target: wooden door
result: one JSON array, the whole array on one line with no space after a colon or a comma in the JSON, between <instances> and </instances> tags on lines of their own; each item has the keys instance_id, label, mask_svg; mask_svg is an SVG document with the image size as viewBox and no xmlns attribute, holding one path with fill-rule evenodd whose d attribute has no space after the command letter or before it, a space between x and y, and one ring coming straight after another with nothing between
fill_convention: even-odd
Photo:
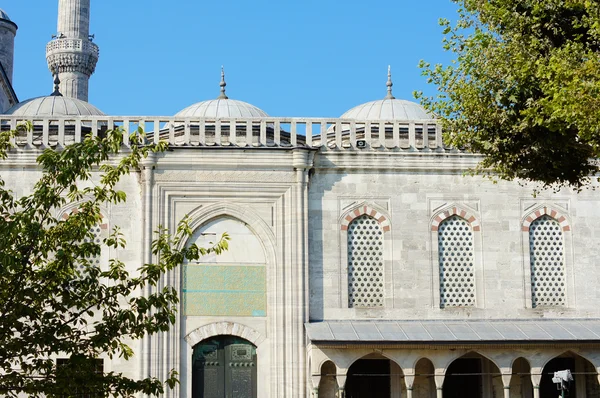
<instances>
[{"instance_id":1,"label":"wooden door","mask_svg":"<svg viewBox=\"0 0 600 398\"><path fill-rule=\"evenodd\" d=\"M194 349L192 368L192 398L257 398L256 349L252 344L245 340L231 336L220 336L215 338L202 341Z\"/></svg>"}]
</instances>

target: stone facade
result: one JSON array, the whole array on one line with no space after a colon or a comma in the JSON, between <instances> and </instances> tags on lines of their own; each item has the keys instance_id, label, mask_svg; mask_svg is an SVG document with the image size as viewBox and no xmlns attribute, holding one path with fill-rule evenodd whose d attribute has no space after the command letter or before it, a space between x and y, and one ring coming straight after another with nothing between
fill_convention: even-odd
<instances>
[{"instance_id":1,"label":"stone facade","mask_svg":"<svg viewBox=\"0 0 600 398\"><path fill-rule=\"evenodd\" d=\"M192 396L193 348L208 338L224 335L238 336L256 346L258 397L330 397L342 395L354 362L390 359L390 396L441 397L445 378L452 363L471 360L480 363L480 397L536 397L545 364L556 357L569 357L582 374L600 367L600 352L595 338L588 341L515 341L477 342L395 341L383 337L378 341L311 341L305 330L305 323L362 321L383 322L502 320L532 321L545 319L576 320L600 318L597 305L596 237L599 214L595 191L571 192L567 189L532 196L532 188L507 181L495 183L484 178L463 176L464 171L478 161L478 156L446 150L332 149L325 146L267 147L231 147L173 146L173 151L147 159L141 172L125 178L120 185L128 194L127 204L103 209L107 229L119 224L128 239L128 249L103 255L119 257L135 268L143 261L150 261L150 234L159 224L172 228L186 215L196 233L190 240L204 245L225 230L232 235L231 251L221 257L204 258L197 264L186 264L165 278L164 283L179 287L183 298L177 324L170 332L133 343L137 354L135 362L107 361L106 370L121 371L131 375L165 377L169 369L177 369L183 383L168 396ZM555 219L563 233L565 296L563 304L533 306L529 232L536 219L546 216ZM365 216L380 224L383 303L377 306L353 305L350 300L348 229ZM472 235L474 300L470 305L441 306L439 233L446 220L462 219ZM18 195L27 193L39 175L35 163L36 145L28 148L25 141L1 166L3 177ZM596 376L578 375L577 397L591 397L598 389ZM248 308L238 305L244 289L255 292L246 296Z\"/></svg>"},{"instance_id":2,"label":"stone facade","mask_svg":"<svg viewBox=\"0 0 600 398\"><path fill-rule=\"evenodd\" d=\"M103 208L99 235L118 225L128 241L126 250L103 251L97 260L101 267L113 256L125 262L131 271L152 260L151 237L159 225L173 231L186 216L194 233L188 244L208 245L224 232L231 234L231 250L221 256L207 256L194 263L186 263L164 276L160 286L176 286L182 298L176 323L170 331L132 342L134 360L104 359L104 370L124 373L132 378L153 376L164 380L172 369L179 373L181 382L167 397L203 397L203 383L219 381L222 374L246 375L247 397L274 398L331 397L484 398L544 398L556 395L549 374L568 367L574 374L573 394L575 398L598 397L600 361L599 257L600 213L597 182L580 193L566 189L533 195L533 186L464 175L481 157L443 146L441 126L418 104L393 98L390 71L385 99L362 104L335 119L273 118L252 105L227 98L223 70L219 98L192 105L172 117L123 118L76 106L52 107L52 113L41 113L41 107L18 106L7 112L0 89L0 125L16 127L20 120L35 119L35 130L16 138L8 160L0 162L0 175L18 197L31 191L40 174L35 158L46 148L58 150L90 133L101 134L116 124L131 132L143 126L150 141L168 140L170 151L147 158L137 172L122 179L119 186L129 197L125 204ZM89 38L90 0L60 0L58 34L46 47L50 70L58 72L64 96L86 100L88 80L98 60L98 49ZM12 57L12 45L0 19L0 62ZM68 217L79 205L72 202L56 216ZM130 141L125 134L122 148L126 151ZM60 92L39 101L59 98ZM229 377L230 385L243 378ZM205 376L210 369L219 377Z\"/></svg>"}]
</instances>

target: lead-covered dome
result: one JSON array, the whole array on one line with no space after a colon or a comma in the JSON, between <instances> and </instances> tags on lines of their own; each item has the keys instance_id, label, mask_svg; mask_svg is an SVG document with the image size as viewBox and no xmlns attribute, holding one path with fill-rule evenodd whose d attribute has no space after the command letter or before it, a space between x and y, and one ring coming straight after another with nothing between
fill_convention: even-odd
<instances>
[{"instance_id":1,"label":"lead-covered dome","mask_svg":"<svg viewBox=\"0 0 600 398\"><path fill-rule=\"evenodd\" d=\"M4 113L10 115L24 117L59 116L102 116L106 115L94 106L84 101L74 98L70 98L57 95L44 96L34 98L18 103Z\"/></svg>"},{"instance_id":2,"label":"lead-covered dome","mask_svg":"<svg viewBox=\"0 0 600 398\"><path fill-rule=\"evenodd\" d=\"M191 105L180 111L174 116L179 117L215 118L247 118L268 117L268 114L259 108L251 104L241 101L229 99L225 93L226 84L224 75L224 71L222 68L220 85L221 89L221 93L217 99L204 101Z\"/></svg>"},{"instance_id":3,"label":"lead-covered dome","mask_svg":"<svg viewBox=\"0 0 600 398\"><path fill-rule=\"evenodd\" d=\"M264 117L268 116L264 111L257 107L246 102L224 98L217 98L219 99L203 101L192 105L178 112L175 116L180 117L219 118L241 118Z\"/></svg>"},{"instance_id":4,"label":"lead-covered dome","mask_svg":"<svg viewBox=\"0 0 600 398\"><path fill-rule=\"evenodd\" d=\"M95 107L87 102L75 98L63 97L59 90L60 81L56 75L54 82L54 91L51 95L34 98L20 102L6 111L5 114L14 116L25 117L45 117L68 116L104 116L105 114Z\"/></svg>"},{"instance_id":5,"label":"lead-covered dome","mask_svg":"<svg viewBox=\"0 0 600 398\"><path fill-rule=\"evenodd\" d=\"M430 113L421 105L411 101L396 99L392 94L392 87L391 72L388 67L387 95L384 99L368 102L357 106L344 113L340 118L367 121L405 121L428 120L434 119L436 117Z\"/></svg>"},{"instance_id":6,"label":"lead-covered dome","mask_svg":"<svg viewBox=\"0 0 600 398\"><path fill-rule=\"evenodd\" d=\"M427 112L424 107L417 103L409 101L392 98L390 99L386 99L368 102L357 106L344 113L340 118L344 119L365 120L381 120L385 121L406 120L428 120L433 119L432 115Z\"/></svg>"}]
</instances>

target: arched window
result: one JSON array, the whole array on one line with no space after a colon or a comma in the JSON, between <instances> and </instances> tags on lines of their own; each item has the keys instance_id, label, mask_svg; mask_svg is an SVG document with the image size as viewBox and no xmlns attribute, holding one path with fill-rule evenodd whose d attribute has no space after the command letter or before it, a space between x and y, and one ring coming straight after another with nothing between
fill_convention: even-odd
<instances>
[{"instance_id":1,"label":"arched window","mask_svg":"<svg viewBox=\"0 0 600 398\"><path fill-rule=\"evenodd\" d=\"M349 292L348 297L349 307L382 307L384 303L384 282L383 231L378 221L373 217L365 215L354 218L348 227L347 241L348 255L348 284Z\"/></svg>"},{"instance_id":2,"label":"arched window","mask_svg":"<svg viewBox=\"0 0 600 398\"><path fill-rule=\"evenodd\" d=\"M440 223L438 231L438 241L440 284L440 307L454 307L475 306L476 289L475 284L474 255L473 231L468 221L455 215L445 219Z\"/></svg>"},{"instance_id":3,"label":"arched window","mask_svg":"<svg viewBox=\"0 0 600 398\"><path fill-rule=\"evenodd\" d=\"M219 240L224 232L227 232L230 238L229 244L232 249L224 252L218 256L213 253L201 257L198 261L185 263L183 269L183 314L187 316L227 316L262 317L267 316L267 277L266 256L261 242L247 224L236 218L227 216L219 216L196 229L190 240L200 247L209 247Z\"/></svg>"},{"instance_id":4,"label":"arched window","mask_svg":"<svg viewBox=\"0 0 600 398\"><path fill-rule=\"evenodd\" d=\"M561 306L566 304L566 294L563 229L557 220L547 215L543 215L533 221L529 227L529 241L531 276L532 306Z\"/></svg>"},{"instance_id":5,"label":"arched window","mask_svg":"<svg viewBox=\"0 0 600 398\"><path fill-rule=\"evenodd\" d=\"M84 238L84 242L88 243L88 242L97 244L102 246L103 239L101 226L98 224L90 229L91 236ZM101 261L102 255L90 255L85 257L88 262L90 266L97 267L101 267ZM82 271L84 270L84 266L80 265L78 270Z\"/></svg>"}]
</instances>

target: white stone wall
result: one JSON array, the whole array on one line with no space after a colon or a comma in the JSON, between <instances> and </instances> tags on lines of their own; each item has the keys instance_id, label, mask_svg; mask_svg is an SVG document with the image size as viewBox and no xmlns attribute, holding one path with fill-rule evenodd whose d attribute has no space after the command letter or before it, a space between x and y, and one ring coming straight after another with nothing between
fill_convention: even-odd
<instances>
[{"instance_id":1,"label":"white stone wall","mask_svg":"<svg viewBox=\"0 0 600 398\"><path fill-rule=\"evenodd\" d=\"M354 167L331 167L331 159L323 155L316 160L317 169L310 181L309 200L310 290L311 319L354 319L371 318L404 319L476 318L599 317L600 311L597 306L599 271L597 267L600 212L597 193L590 189L576 194L565 188L557 193L545 192L533 197L533 186L521 186L515 182L492 182L481 177L462 176L464 170L453 168L448 159L439 158L437 164L421 170L407 170L392 164L384 170ZM345 246L344 216L360 206L371 206L387 217L391 228L386 234L385 249L389 263L386 275L386 307L381 309L348 308L346 279L347 261ZM566 217L564 235L567 288L567 305L563 307L532 308L530 284L528 232L523 230L526 217L533 211L544 207L557 210ZM437 231L432 231L439 223L435 217L453 208L464 209L468 216L475 218L474 238L477 298L475 307L439 308L439 269Z\"/></svg>"},{"instance_id":2,"label":"white stone wall","mask_svg":"<svg viewBox=\"0 0 600 398\"><path fill-rule=\"evenodd\" d=\"M177 222L187 215L195 231L221 216L241 221L252 232L251 245L261 244L267 268L267 314L255 317L212 316L180 317L172 332L132 343L137 355L129 363L118 359L106 363L105 370L122 372L133 377L150 375L164 377L171 368L180 371L182 385L168 396L191 396L191 358L194 345L206 338L229 333L247 339L257 346L260 397L305 397L312 389L325 360L334 361L341 381L345 372L356 358L375 353L394 360L406 376L419 367L430 370L427 364L416 365L420 357L432 360L434 373L441 375L452 360L469 353L471 349L389 349L350 347L341 349L306 347L303 323L310 319L431 319L575 317L600 317L597 307L599 273L596 269L599 211L595 191L543 193L533 198L531 188L508 182L493 183L480 177L463 177L462 171L472 160L423 154L418 167L405 167L409 159L382 154L370 157L344 157L333 154L317 154L312 172L310 155L305 151L176 150L145 162L142 171L125 177L118 187L128 194L128 203L105 209L110 228L119 224L128 241L127 249L109 254L125 261L133 272L147 258L149 241L146 232L162 225L174 230ZM564 230L568 288L567 306L563 308L532 308L528 276L528 216L543 208L556 211ZM348 308L346 273L346 228L355 209L363 208L380 221L384 232L385 304L383 308ZM452 213L470 220L474 236L477 298L475 307L440 309L436 226ZM28 193L40 174L35 165L35 151L25 151L0 165L2 177L18 196ZM538 372L546 359L560 354L563 349L488 348L475 351L493 360L504 374L516 357L525 356ZM435 392L434 379L414 378L415 397L431 397ZM575 349L577 353L600 365L596 349ZM165 277L163 283L181 286L181 269ZM328 378L324 387L331 396L335 387ZM491 388L498 391L499 385L496 380ZM511 383L516 395L519 386Z\"/></svg>"}]
</instances>

